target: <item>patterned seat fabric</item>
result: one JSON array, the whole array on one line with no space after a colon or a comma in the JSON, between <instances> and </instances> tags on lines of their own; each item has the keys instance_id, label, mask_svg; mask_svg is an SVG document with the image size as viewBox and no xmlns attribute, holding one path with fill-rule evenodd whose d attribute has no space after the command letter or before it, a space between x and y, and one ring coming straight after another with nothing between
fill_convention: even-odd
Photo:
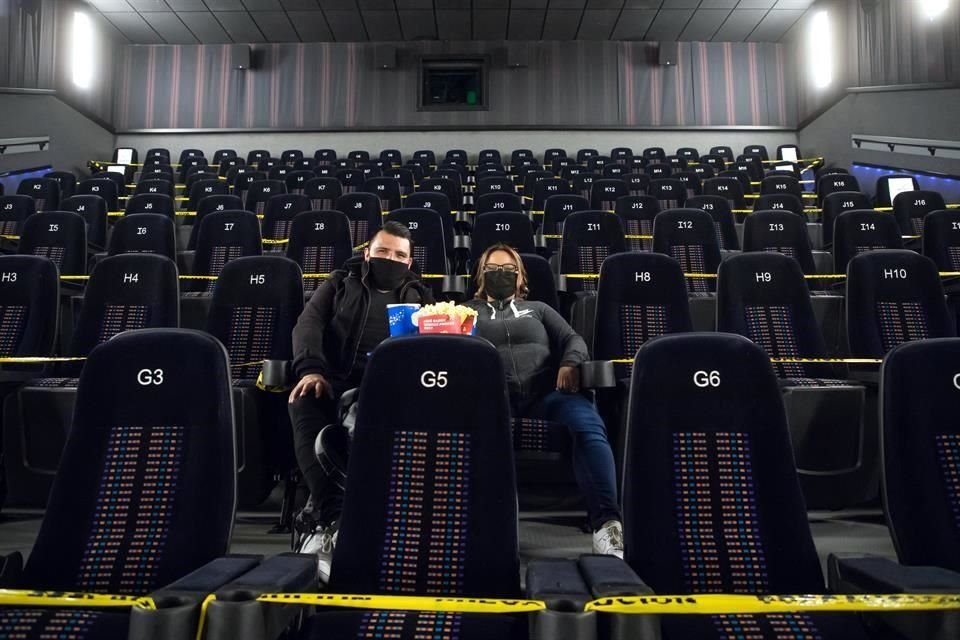
<instances>
[{"instance_id":1,"label":"patterned seat fabric","mask_svg":"<svg viewBox=\"0 0 960 640\"><path fill-rule=\"evenodd\" d=\"M778 386L764 351L741 336L718 334L669 335L649 343L638 353L631 389L624 496L627 561L657 593L823 593L823 578L799 488ZM671 616L661 621L664 640L695 638L726 640L862 640L865 636L856 615L784 614L780 615L731 615ZM715 371L717 377L702 386L690 384L688 377L697 370Z\"/></svg>"},{"instance_id":2,"label":"patterned seat fabric","mask_svg":"<svg viewBox=\"0 0 960 640\"><path fill-rule=\"evenodd\" d=\"M423 336L415 346L408 341L384 342L369 362L359 395L389 387L393 395L413 399L414 403L360 403L347 475L360 481L348 483L338 542L334 554L330 587L344 593L514 597L519 591L516 501L506 497L515 495L509 415L498 354L488 343L455 336ZM305 638L339 637L412 639L524 638L526 621L509 616L375 611L358 612L322 612L308 622ZM400 365L417 371L431 365L447 372L447 384L426 397L418 380L399 378L394 374ZM445 414L478 393L485 401L453 422ZM432 409L424 413L420 399L430 398Z\"/></svg>"},{"instance_id":3,"label":"patterned seat fabric","mask_svg":"<svg viewBox=\"0 0 960 640\"><path fill-rule=\"evenodd\" d=\"M570 450L570 441L568 429L565 425L540 419L528 418L517 418L512 421L512 429L514 448L515 452L556 453L564 453Z\"/></svg>"},{"instance_id":4,"label":"patterned seat fabric","mask_svg":"<svg viewBox=\"0 0 960 640\"><path fill-rule=\"evenodd\" d=\"M571 214L565 218L561 243L560 270L562 274L599 274L603 263L609 256L624 252L626 248L623 227L618 216L603 211L584 211ZM567 292L592 292L597 290L597 280L574 278L567 281Z\"/></svg>"}]
</instances>

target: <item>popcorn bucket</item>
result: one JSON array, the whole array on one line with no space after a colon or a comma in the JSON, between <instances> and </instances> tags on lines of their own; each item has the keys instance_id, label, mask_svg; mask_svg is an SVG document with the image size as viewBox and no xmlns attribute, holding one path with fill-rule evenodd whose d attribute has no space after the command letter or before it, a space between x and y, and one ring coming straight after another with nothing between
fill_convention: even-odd
<instances>
[{"instance_id":1,"label":"popcorn bucket","mask_svg":"<svg viewBox=\"0 0 960 640\"><path fill-rule=\"evenodd\" d=\"M444 334L473 335L475 330L474 323L474 318L469 317L461 324L458 318L447 315L432 315L419 317L419 332L422 334Z\"/></svg>"}]
</instances>

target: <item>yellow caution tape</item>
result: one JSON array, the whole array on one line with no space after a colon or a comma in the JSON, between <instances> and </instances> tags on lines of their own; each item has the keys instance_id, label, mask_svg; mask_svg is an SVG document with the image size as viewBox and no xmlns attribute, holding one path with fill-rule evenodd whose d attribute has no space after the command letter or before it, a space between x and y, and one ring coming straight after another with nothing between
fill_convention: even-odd
<instances>
[{"instance_id":1,"label":"yellow caution tape","mask_svg":"<svg viewBox=\"0 0 960 640\"><path fill-rule=\"evenodd\" d=\"M281 245L286 244L290 242L290 238L280 239L265 239L267 238L261 240L264 245Z\"/></svg>"},{"instance_id":2,"label":"yellow caution tape","mask_svg":"<svg viewBox=\"0 0 960 640\"><path fill-rule=\"evenodd\" d=\"M302 276L305 279L323 279L328 277L332 274L328 273L307 273Z\"/></svg>"},{"instance_id":3,"label":"yellow caution tape","mask_svg":"<svg viewBox=\"0 0 960 640\"><path fill-rule=\"evenodd\" d=\"M357 246L353 247L353 251L358 251L365 248L369 246L369 241L367 241Z\"/></svg>"},{"instance_id":4,"label":"yellow caution tape","mask_svg":"<svg viewBox=\"0 0 960 640\"><path fill-rule=\"evenodd\" d=\"M699 594L697 595L624 597L604 598L587 603L585 610L607 613L661 615L668 614L682 615L767 614L807 612L867 612L960 610L960 594L814 595L753 595Z\"/></svg>"},{"instance_id":5,"label":"yellow caution tape","mask_svg":"<svg viewBox=\"0 0 960 640\"><path fill-rule=\"evenodd\" d=\"M546 603L538 600L469 598L420 596L370 595L311 593L272 593L259 596L257 601L280 604L403 611L418 611L495 614L525 613L546 610Z\"/></svg>"},{"instance_id":6,"label":"yellow caution tape","mask_svg":"<svg viewBox=\"0 0 960 640\"><path fill-rule=\"evenodd\" d=\"M66 362L85 361L86 357L40 357L30 356L14 357L0 357L0 364L30 364L45 363Z\"/></svg>"},{"instance_id":7,"label":"yellow caution tape","mask_svg":"<svg viewBox=\"0 0 960 640\"><path fill-rule=\"evenodd\" d=\"M800 195L806 198L816 198L818 194L814 193L805 192ZM757 199L762 196L759 194L745 194L743 198L752 199Z\"/></svg>"},{"instance_id":8,"label":"yellow caution tape","mask_svg":"<svg viewBox=\"0 0 960 640\"><path fill-rule=\"evenodd\" d=\"M814 358L792 357L785 357L781 358L770 358L771 362L775 364L878 364L882 363L882 359L863 358Z\"/></svg>"},{"instance_id":9,"label":"yellow caution tape","mask_svg":"<svg viewBox=\"0 0 960 640\"><path fill-rule=\"evenodd\" d=\"M19 240L21 236L17 235L0 234L0 238L10 240Z\"/></svg>"},{"instance_id":10,"label":"yellow caution tape","mask_svg":"<svg viewBox=\"0 0 960 640\"><path fill-rule=\"evenodd\" d=\"M0 606L59 607L92 608L137 608L151 610L155 610L156 606L152 598L143 596L133 596L110 594L99 594L65 591L45 591L0 589Z\"/></svg>"},{"instance_id":11,"label":"yellow caution tape","mask_svg":"<svg viewBox=\"0 0 960 640\"><path fill-rule=\"evenodd\" d=\"M197 211L175 211L174 214L175 216L184 217L192 217L197 215ZM124 211L112 211L107 213L107 217L123 217L127 213ZM147 213L146 211L141 213Z\"/></svg>"}]
</instances>

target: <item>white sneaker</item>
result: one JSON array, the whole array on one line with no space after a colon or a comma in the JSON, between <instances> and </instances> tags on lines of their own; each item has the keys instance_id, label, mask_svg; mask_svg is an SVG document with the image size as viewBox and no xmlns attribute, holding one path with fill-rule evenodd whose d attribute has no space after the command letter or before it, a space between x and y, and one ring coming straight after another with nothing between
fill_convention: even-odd
<instances>
[{"instance_id":1,"label":"white sneaker","mask_svg":"<svg viewBox=\"0 0 960 640\"><path fill-rule=\"evenodd\" d=\"M336 543L338 531L332 527L326 527L318 526L313 533L307 535L302 542L299 553L316 555L318 559L317 575L319 584L326 585L329 581L332 563L332 556Z\"/></svg>"},{"instance_id":2,"label":"white sneaker","mask_svg":"<svg viewBox=\"0 0 960 640\"><path fill-rule=\"evenodd\" d=\"M613 555L623 560L624 554L624 542L622 525L619 521L611 520L603 524L599 530L593 533L593 554Z\"/></svg>"}]
</instances>

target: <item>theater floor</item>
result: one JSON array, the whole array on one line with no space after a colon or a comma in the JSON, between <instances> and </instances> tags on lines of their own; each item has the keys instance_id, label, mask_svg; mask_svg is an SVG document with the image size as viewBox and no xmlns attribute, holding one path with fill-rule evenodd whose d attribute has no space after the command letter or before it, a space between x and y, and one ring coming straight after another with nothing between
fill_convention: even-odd
<instances>
[{"instance_id":1,"label":"theater floor","mask_svg":"<svg viewBox=\"0 0 960 640\"><path fill-rule=\"evenodd\" d=\"M825 564L828 554L836 552L864 552L895 558L893 545L881 512L874 510L846 510L825 512L810 512L809 518L821 561ZM539 558L571 558L590 551L590 537L579 528L583 517L570 512L520 512L520 550L522 563ZM276 515L262 512L242 513L238 515L231 548L232 552L271 555L289 550L290 536L267 533ZM0 555L16 551L28 555L39 529L42 513L38 510L21 510L11 509L0 512Z\"/></svg>"}]
</instances>

